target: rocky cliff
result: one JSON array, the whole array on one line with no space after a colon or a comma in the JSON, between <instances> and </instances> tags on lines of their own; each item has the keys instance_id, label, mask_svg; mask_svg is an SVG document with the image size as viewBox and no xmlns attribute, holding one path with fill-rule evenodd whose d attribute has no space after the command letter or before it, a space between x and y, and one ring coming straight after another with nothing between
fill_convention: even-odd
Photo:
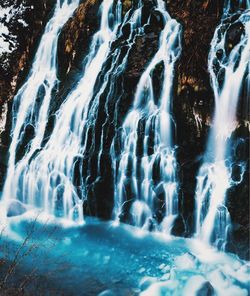
<instances>
[{"instance_id":1,"label":"rocky cliff","mask_svg":"<svg viewBox=\"0 0 250 296\"><path fill-rule=\"evenodd\" d=\"M173 111L176 123L176 133L175 142L177 146L177 156L179 165L180 193L179 216L173 231L176 235L189 236L194 232L194 196L197 172L200 165L214 108L214 100L207 65L208 56L210 45L215 29L221 18L224 1L198 0L166 0L166 5L171 16L181 23L183 29L182 52L176 70L176 78L174 90ZM78 163L82 168L76 167L76 176L79 169L83 170L83 175L88 176L87 187L88 202L84 204L86 214L95 215L106 219L110 218L113 205L113 195L111 165L111 160L108 154L113 136L121 124L131 104L136 85L141 74L157 49L159 32L162 28L161 16L153 10L154 0L147 0L144 6L143 12L145 21L151 15L150 21L144 35L137 37L129 54L126 70L119 74L119 83L114 89L120 89L109 98L109 114L103 113L103 107L110 94L108 90L113 81L109 81L103 93L101 103L98 109L98 116L96 128L88 135L90 150L83 158L83 163ZM9 141L11 119L11 102L15 93L25 79L32 63L32 59L44 27L53 9L54 1L36 1L32 0L20 1L12 1L4 0L2 7L12 7L19 12L11 17L7 14L2 16L2 20L12 37L8 50L0 54L0 102L4 131L1 135L1 166L1 181L4 177ZM60 84L52 102L47 130L47 137L53 125L54 113L80 76L83 66L82 61L90 40L99 25L98 10L101 0L87 0L81 1L73 16L65 25L60 35L58 51L58 64ZM249 227L248 198L248 175L246 170L243 183L230 189L228 204L233 224L231 235L232 244L228 248L246 258L248 256L246 249L248 242ZM238 126L232 136L235 142L235 158L247 160L248 156L248 127L246 121L246 112L239 111L239 119ZM102 172L99 176L95 170L100 144L97 139L93 147L92 138L99 139L101 125L104 129L106 143L102 159ZM238 28L232 27L229 31L228 41L229 47L243 32ZM124 28L123 37L114 44L112 48L121 47L126 52L126 39L129 33L129 28ZM123 9L124 13L131 7L132 1L123 1ZM155 75L156 81L161 79L161 67ZM108 70L110 66L111 58L105 65ZM115 121L115 111L120 115ZM243 102L246 94L242 93ZM7 40L7 36L3 35L3 39ZM245 109L244 103L240 110ZM104 77L99 77L100 83ZM110 117L107 123L106 116ZM235 174L237 179L237 166Z\"/></svg>"}]
</instances>

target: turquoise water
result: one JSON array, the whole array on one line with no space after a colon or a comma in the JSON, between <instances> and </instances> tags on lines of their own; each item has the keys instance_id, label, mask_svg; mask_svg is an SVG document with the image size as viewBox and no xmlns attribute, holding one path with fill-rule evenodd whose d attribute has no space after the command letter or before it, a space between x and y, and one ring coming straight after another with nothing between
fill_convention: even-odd
<instances>
[{"instance_id":1,"label":"turquoise water","mask_svg":"<svg viewBox=\"0 0 250 296\"><path fill-rule=\"evenodd\" d=\"M84 224L79 225L63 220L56 219L33 210L29 210L21 215L7 218L1 221L2 230L1 243L1 258L5 258L6 262L1 265L1 277L2 279L16 255L18 263L13 272L7 279L5 287L18 286L24 281L25 276L35 274L24 289L34 295L118 295L156 295L214 295L206 293L213 286L216 295L228 295L232 296L249 295L249 263L239 260L236 256L218 252L203 245L199 241L188 239L167 237L159 233L151 233L126 225L120 225L88 218ZM5 209L1 206L2 214Z\"/></svg>"}]
</instances>

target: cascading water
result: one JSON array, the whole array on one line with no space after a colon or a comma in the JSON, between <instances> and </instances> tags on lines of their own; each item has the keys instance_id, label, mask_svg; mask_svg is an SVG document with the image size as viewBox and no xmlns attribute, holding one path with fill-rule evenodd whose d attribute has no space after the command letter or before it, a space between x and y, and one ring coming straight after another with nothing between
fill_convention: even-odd
<instances>
[{"instance_id":1,"label":"cascading water","mask_svg":"<svg viewBox=\"0 0 250 296\"><path fill-rule=\"evenodd\" d=\"M115 192L115 204L114 215L117 220L121 214L127 203L130 207L130 213L129 222L139 227L152 228L150 224L155 216L158 220L156 224L161 224L162 231L170 232L173 221L178 209L178 195L177 197L178 184L176 176L176 163L172 138L173 136L174 123L171 114L171 94L175 63L179 56L180 52L180 41L181 29L179 24L169 16L165 9L165 3L162 1L157 1L157 9L162 15L164 22L164 29L160 35L159 46L158 50L145 70L140 79L137 88L133 105L123 124L119 137L121 139L120 148L121 155L115 153L115 143L113 143L112 148L113 161L116 165ZM161 88L161 92L157 94L154 92L153 71L162 71L163 77Z\"/></svg>"},{"instance_id":2,"label":"cascading water","mask_svg":"<svg viewBox=\"0 0 250 296\"><path fill-rule=\"evenodd\" d=\"M165 9L164 1L158 0L154 8L162 17L163 29L160 35L158 49L139 79L132 107L125 119L122 126L113 132L110 144L106 141L110 136L110 121L118 122L119 113L117 109L120 95L117 85L122 74L126 69L129 55L137 37L144 34L145 27L150 23L150 14L147 21L142 21L143 1L135 1L129 11L122 18L122 2L118 1L104 0L101 7L102 11L100 29L93 37L89 52L84 61L83 75L76 87L68 96L56 114L55 124L49 139L43 148L43 143L52 93L57 84L56 56L58 37L62 27L78 5L78 1L57 3L54 15L46 27L28 79L15 98L14 105L15 116L8 171L3 195L5 199L16 198L28 204L43 208L46 212L72 219L83 220L83 201L87 195L86 188L92 176L88 175L86 163L90 150L97 154L95 180L103 174L104 158L110 154L113 161L115 196L114 216L116 220L122 215L125 207L128 215L124 220L140 227L153 228L170 233L175 218L178 213L178 193L177 166L173 141L174 121L171 115L171 95L175 63L180 54L181 29L179 24L169 16ZM239 19L246 28L241 41L228 52L225 48L226 31L222 31L220 26L216 31L211 50L209 66L216 98L216 111L214 125L210 135L207 157L211 156L210 149L214 150L211 160L207 158L200 171L196 193L197 210L196 225L196 233L209 242L215 229L219 240L224 241L228 215L225 205L226 190L230 185L230 167L226 161L229 152L226 139L230 134L229 124L233 122L239 94L246 68L247 52L249 44L247 31L249 12L245 11ZM222 85L218 80L214 65L215 61L225 70L225 81ZM162 76L162 81L156 86L154 75ZM229 14L232 9L229 1L226 5L225 14ZM221 118L228 123L226 130L221 123ZM121 140L118 151L116 150L117 139ZM116 47L112 45L119 41L121 46ZM96 124L100 132L96 133L94 128ZM222 57L218 57L218 52L222 52ZM233 99L227 100L230 95Z\"/></svg>"},{"instance_id":3,"label":"cascading water","mask_svg":"<svg viewBox=\"0 0 250 296\"><path fill-rule=\"evenodd\" d=\"M197 179L196 198L196 236L200 238L207 243L215 242L218 248L224 249L227 237L227 231L230 224L230 216L226 206L226 201L227 191L231 186L241 182L245 167L245 163L239 163L240 171L240 177L237 181L233 180L232 175L233 162L231 153L232 149L231 144L230 137L237 124L236 114L239 100L242 90L249 85L250 55L250 10L249 12L250 5L248 1L239 1L239 5L238 9L246 9L239 11L234 7L237 12L233 15L235 19L230 26L238 26L241 33L239 40L236 44L228 43L227 38L229 31L230 24L227 19L232 16L233 10L231 1L226 2L224 16L221 23L216 30L211 46L209 58L209 67L215 99L215 112L213 124L208 140L207 149L204 159L204 163L200 169Z\"/></svg>"},{"instance_id":4,"label":"cascading water","mask_svg":"<svg viewBox=\"0 0 250 296\"><path fill-rule=\"evenodd\" d=\"M19 111L17 115L18 121L14 129L14 136L10 152L11 156L7 180L5 185L4 198L16 198L24 202L44 209L46 213L51 213L71 219L83 220L82 205L85 195L85 181L83 175L78 176L78 181L75 180L75 168L78 161L82 158L88 147L88 135L94 122L100 97L108 83L111 73L113 77L124 69L127 57L135 36L139 32L142 2L138 1L136 11L130 11L126 14L122 23L121 7L122 3L118 1L115 8L112 0L104 0L101 7L102 11L100 29L93 37L88 54L84 61L84 71L81 79L76 87L68 96L56 114L55 125L48 141L42 149L41 144L47 120L48 103L51 93L48 93L47 98L46 112L42 112L43 120L43 125L34 130L34 138L31 142L29 152L15 165L15 161L18 145L15 135L21 132L21 126L27 124L22 105L26 103L25 98L20 90L17 99L21 98ZM117 29L127 24L132 28L128 40L128 50L120 63L121 50L117 49L113 52L111 46L116 37L120 37L122 31ZM101 87L98 83L98 77L101 73L109 54L112 58L111 69L105 72ZM97 93L93 93L95 89L99 89ZM43 48L41 54L45 53ZM56 51L56 46L52 49ZM53 42L54 46L57 40ZM34 106L34 112L37 111Z\"/></svg>"},{"instance_id":5,"label":"cascading water","mask_svg":"<svg viewBox=\"0 0 250 296\"><path fill-rule=\"evenodd\" d=\"M52 93L58 82L57 75L57 45L60 32L63 26L78 6L79 0L69 1L65 1L57 0L54 13L52 17L46 26L45 31L40 42L28 79L20 89L14 99L13 116L13 123L12 140L9 152L9 159L7 177L5 184L3 195L4 199L13 198L19 198L27 202L31 202L30 198L25 188L24 183L31 182L29 186L36 186L31 179L26 181L25 172L28 168L32 155L40 149L46 127L50 102ZM24 151L25 153L21 161L16 165L19 160L20 156ZM31 142L25 142L28 136Z\"/></svg>"},{"instance_id":6,"label":"cascading water","mask_svg":"<svg viewBox=\"0 0 250 296\"><path fill-rule=\"evenodd\" d=\"M92 95L94 86L98 75L106 59L110 49L110 43L115 38L118 26L120 25L120 16L115 17L113 23L111 21L113 4L113 0L105 0L102 5L102 12L100 30L94 35L93 40L90 46L90 51L84 62L85 68L83 75L76 88L68 96L56 115L56 122L50 138L43 149L39 151L40 146L46 122L46 112L42 112L44 127L38 126L29 152L15 166L14 162L17 146L15 138L16 134L20 133L20 125L27 124L23 114L25 111L22 106L25 102L25 96L22 100L18 115L18 124L15 125L14 132L14 138L12 142L9 170L4 193L5 198L15 197L24 202L44 209L46 213L59 214L66 218L72 218L76 211L78 220L82 221L82 203L72 182L74 165L76 158L82 151L81 139L87 110L88 103ZM37 60L38 68L43 67L43 60ZM45 49L41 48L41 54L44 59L48 57L44 53ZM57 38L53 43L53 50L56 51L56 44ZM56 76L55 64L52 67ZM16 97L23 98L22 93ZM32 84L28 80L27 87ZM44 40L44 46L49 47ZM28 97L32 103L33 98ZM38 154L34 157L35 150ZM48 93L48 99L52 93ZM33 142L38 142L35 146ZM69 14L69 8L66 13ZM121 5L120 1L117 5ZM48 79L49 83L52 81Z\"/></svg>"},{"instance_id":7,"label":"cascading water","mask_svg":"<svg viewBox=\"0 0 250 296\"><path fill-rule=\"evenodd\" d=\"M100 28L93 36L89 46L89 51L82 65L82 76L66 97L61 97L55 115L53 108L58 83L56 61L58 36L62 27L79 3L73 0L59 0L56 5L54 15L47 25L27 81L16 95L14 103L14 119L8 172L3 194L5 198L0 203L0 294L8 295L14 291L24 294L105 295L219 295L249 295L249 263L230 254L220 252L197 239L171 238L157 232L171 233L174 224L178 232L179 223L173 223L178 211L178 167L175 155L175 123L171 114L172 88L176 63L181 51L181 27L165 10L165 0L137 0L129 1L115 0L91 1L95 9L100 3ZM216 241L218 245L223 245L229 216L225 204L227 188L238 183L245 187L244 171L247 166L241 159L245 159L245 144L237 156L235 145L238 140L244 142L238 135L230 136L236 124L236 114L243 99L249 99L250 14L248 1L228 1L225 6L225 14L214 36L209 57L209 65L215 97L216 109L213 128L209 136L208 146L203 165L200 169L196 194L196 234L206 242ZM85 223L69 223L68 219L78 222L83 222L83 212L92 216L110 218L112 210L116 221L127 222L134 225L156 231L152 234L133 227L88 217ZM205 123L191 107L200 133ZM86 28L93 11L91 6L90 12L86 14ZM52 116L54 120L51 127L50 120Z\"/></svg>"}]
</instances>

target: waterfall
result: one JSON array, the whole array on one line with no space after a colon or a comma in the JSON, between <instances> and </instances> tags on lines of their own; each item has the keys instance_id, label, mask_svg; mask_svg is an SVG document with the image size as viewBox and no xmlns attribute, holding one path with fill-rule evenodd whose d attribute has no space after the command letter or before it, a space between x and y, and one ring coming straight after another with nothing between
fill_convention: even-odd
<instances>
[{"instance_id":1,"label":"waterfall","mask_svg":"<svg viewBox=\"0 0 250 296\"><path fill-rule=\"evenodd\" d=\"M0 135L0 153L9 154L7 173L0 202L0 295L10 295L12 291L33 295L139 295L143 296L184 295L249 295L249 260L247 202L246 198L249 162L247 151L249 144L247 113L243 106L250 104L250 0L225 0L223 15L212 40L208 62L211 84L211 89L207 87L207 76L203 68L207 53L207 42L221 7L219 2L212 8L213 1L121 0L53 0L54 8L46 25L27 77L14 97L12 113L7 113L4 133ZM25 1L14 0L10 8L9 1L3 2L8 11L15 7L15 22L10 22L10 31L19 21L28 28L18 30L17 40L30 29L32 13L42 20L45 16L39 14L40 5L32 7ZM13 68L28 41L26 37L13 54L6 55L9 65L0 77L0 86L3 90L0 107L10 86L11 75L19 75ZM209 119L210 104L214 98L215 108L203 157L197 155L202 149ZM6 169L4 158L0 165L0 188ZM168 10L183 22L183 27L169 15ZM25 12L20 20L18 12L22 5ZM3 22L11 16L0 12ZM8 132L11 117L13 119L10 139ZM195 238L186 238L193 230ZM194 181L196 173L197 181L195 189Z\"/></svg>"},{"instance_id":2,"label":"waterfall","mask_svg":"<svg viewBox=\"0 0 250 296\"><path fill-rule=\"evenodd\" d=\"M152 10L157 12L163 23L163 29L160 34L158 49L139 79L132 106L120 129L117 123L120 119L118 109L119 101L122 96L122 86L119 81L127 67L128 59L137 37L145 34L144 30L149 25L152 15L145 13L143 1L134 1L126 14L122 17L122 1L104 0L101 5L101 15L100 28L93 36L88 53L83 62L84 67L81 79L65 99L55 114L55 122L49 138L44 144L45 131L48 120L50 103L53 90L57 84L56 52L59 33L63 25L72 14L79 2L64 2L61 6L58 2L53 16L47 25L35 58L29 77L14 99L14 109L13 136L11 145L8 172L3 195L5 199L15 198L25 203L42 209L46 212L62 217L79 221L83 221L83 203L88 194L90 179L93 184L106 173L106 159L110 157L113 162L115 186L115 218L119 215L123 203L131 197L123 195L122 188L130 177L127 172L132 160L132 180L135 186L131 213L136 225L143 226L145 214L147 223L156 215L161 228L169 231L178 209L176 164L173 140L174 121L171 115L171 95L175 63L180 53L180 25L167 14L164 1L160 0L155 4L151 4ZM159 72L162 76L160 91L156 94L153 80L154 72ZM114 142L121 129L123 141L118 157ZM109 144L107 142L111 128L110 120L116 128ZM96 176L92 176L88 168L93 165ZM118 41L121 46L114 46Z\"/></svg>"},{"instance_id":3,"label":"waterfall","mask_svg":"<svg viewBox=\"0 0 250 296\"><path fill-rule=\"evenodd\" d=\"M3 196L5 199L12 198L16 198L19 193L22 200L27 198L24 186L22 184L25 180L25 172L28 168L29 162L33 154L40 149L44 134L47 122L49 108L52 92L57 85L58 81L57 76L57 47L59 35L62 28L78 6L79 1L65 1L57 0L55 7L54 14L47 24L35 56L33 64L28 77L26 81L20 89L14 99L13 108L13 121L12 140L9 152L9 159L7 177L4 188ZM16 165L22 152L26 152L22 160ZM30 142L25 144L26 138L29 138ZM31 178L29 181L32 187L33 180ZM19 192L23 189L23 192Z\"/></svg>"},{"instance_id":4,"label":"waterfall","mask_svg":"<svg viewBox=\"0 0 250 296\"><path fill-rule=\"evenodd\" d=\"M18 124L15 124L13 140L11 146L10 155L11 153L7 179L4 192L5 198L16 198L28 204L42 208L45 212L71 219L83 221L83 201L85 197L85 179L80 171L76 181L75 172L76 166L82 162L83 156L88 151L88 137L93 123L95 124L97 108L99 104L100 97L108 83L110 79L125 68L127 57L135 36L139 31L141 12L141 3L135 4L136 8L127 12L122 23L121 8L123 2L117 1L115 10L113 0L104 0L101 6L101 16L100 29L93 37L89 51L83 63L85 67L81 79L65 100L56 114L55 124L50 137L44 147L40 145L42 141L48 113L42 111L43 121L43 128L39 125L34 132L34 140L28 145L32 146L22 159L15 164L15 156L17 152L18 145L15 135L21 132L19 125L27 125L22 105L29 99L30 105L35 98L24 97L22 90L17 94L16 105L20 104L19 110L17 114ZM121 37L122 28L127 24L132 28L128 38L127 52L120 63L121 49L116 49L113 53L112 42ZM107 72L104 66L109 56L112 60L111 67ZM101 85L98 84L103 66L105 75ZM40 66L39 61L43 61L40 57L36 59L39 68L44 67L43 62ZM42 46L41 54L43 58L45 48L46 40ZM56 52L56 39L53 44L53 53ZM32 79L31 75L26 87L30 87ZM46 84L51 83L48 77ZM48 101L51 93L47 93ZM38 110L34 107L34 114Z\"/></svg>"},{"instance_id":5,"label":"waterfall","mask_svg":"<svg viewBox=\"0 0 250 296\"><path fill-rule=\"evenodd\" d=\"M52 90L56 82L56 57L58 36L61 28L73 12L78 7L78 1L74 1L69 5L67 0L60 7L60 1L58 1L54 15L46 27L45 33L42 38L30 76L15 98L15 103L18 107L10 151L10 158L7 179L5 184L4 193L4 198L16 198L26 203L43 208L46 212L55 214L59 206L66 218L71 214L74 206L81 208L78 203L78 198L71 182L71 177L74 160L80 151L80 146L81 123L86 113L84 107L92 93L95 81L109 50L110 43L114 36L119 24L115 24L110 27L110 19L113 4L113 0L105 0L102 5L102 13L100 29L94 36L89 53L85 60L85 71L81 80L75 90L72 91L56 115L56 123L52 134L45 147L41 151L41 145L47 121L49 102ZM18 142L23 135L22 127L32 123L34 127L34 137L31 141L29 150L21 160L15 164L15 160L18 147ZM39 111L35 103L37 94L42 85L45 89L45 94Z\"/></svg>"},{"instance_id":6,"label":"waterfall","mask_svg":"<svg viewBox=\"0 0 250 296\"><path fill-rule=\"evenodd\" d=\"M211 130L209 136L206 152L204 156L204 162L199 171L197 179L196 198L196 236L200 238L206 243L210 243L214 242L219 248L223 249L226 243L228 227L230 226L230 216L226 206L227 191L231 186L241 182L245 167L245 163L239 163L240 173L240 177L238 181L233 180L232 175L233 164L232 155L232 144L230 138L231 134L237 126L237 109L241 93L243 88L249 86L250 81L249 77L250 63L250 11L245 9L237 13L237 10L241 8L250 8L249 1L240 1L238 9L236 7L236 13L232 13L231 1L227 2L221 24L217 28L212 41L209 59L209 70L215 98L215 112ZM229 40L230 30L238 25L238 32L239 38L234 43ZM231 17L231 23L227 20Z\"/></svg>"},{"instance_id":7,"label":"waterfall","mask_svg":"<svg viewBox=\"0 0 250 296\"><path fill-rule=\"evenodd\" d=\"M180 54L180 41L181 31L180 26L175 20L171 19L165 9L165 5L163 1L157 1L157 10L161 13L164 23L164 28L160 36L159 43L159 47L156 53L140 78L135 95L133 106L126 117L122 127L118 132L118 138L121 139L119 154L115 150L115 142L113 142L111 149L115 171L115 199L114 216L116 220L119 220L123 214L129 216L125 221L139 227L152 228L153 224L157 224L158 228L166 232L170 232L172 224L178 210L178 185L176 173L176 162L173 141L174 122L171 113L171 105L172 87L175 63ZM155 93L153 79L154 71L160 71L163 76L161 84L161 91L157 94ZM129 213L123 213L126 209Z\"/></svg>"}]
</instances>

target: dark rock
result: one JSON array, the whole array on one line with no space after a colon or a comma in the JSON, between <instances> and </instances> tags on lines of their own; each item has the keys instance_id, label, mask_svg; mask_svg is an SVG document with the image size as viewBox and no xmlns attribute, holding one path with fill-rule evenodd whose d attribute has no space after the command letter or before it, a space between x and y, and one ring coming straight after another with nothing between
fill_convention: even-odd
<instances>
[{"instance_id":1,"label":"dark rock","mask_svg":"<svg viewBox=\"0 0 250 296\"><path fill-rule=\"evenodd\" d=\"M7 217L11 217L18 216L24 214L27 210L24 204L23 204L19 201L15 200L11 202L8 206L7 213Z\"/></svg>"},{"instance_id":2,"label":"dark rock","mask_svg":"<svg viewBox=\"0 0 250 296\"><path fill-rule=\"evenodd\" d=\"M119 216L120 221L124 223L128 223L130 222L132 218L130 213L130 209L132 205L135 200L136 199L131 199L126 201L125 201L122 206L120 215Z\"/></svg>"},{"instance_id":3,"label":"dark rock","mask_svg":"<svg viewBox=\"0 0 250 296\"><path fill-rule=\"evenodd\" d=\"M91 37L97 29L99 25L98 11L101 0L88 0L86 1L81 1L79 6L75 12L73 17L69 19L63 28L61 33L59 37L58 46L58 62L59 75L60 79L68 80L66 77L74 67L81 68L82 62L84 55L88 49L89 43Z\"/></svg>"},{"instance_id":4,"label":"dark rock","mask_svg":"<svg viewBox=\"0 0 250 296\"><path fill-rule=\"evenodd\" d=\"M158 64L152 72L151 75L153 84L154 96L155 100L155 104L157 105L161 94L162 84L164 80L164 63L162 62Z\"/></svg>"},{"instance_id":5,"label":"dark rock","mask_svg":"<svg viewBox=\"0 0 250 296\"><path fill-rule=\"evenodd\" d=\"M91 190L91 194L88 195L90 209L91 213L100 218L103 219L107 220L111 218L112 213L113 209L113 191L114 193L112 179L109 177L98 177L92 185L90 186Z\"/></svg>"},{"instance_id":6,"label":"dark rock","mask_svg":"<svg viewBox=\"0 0 250 296\"><path fill-rule=\"evenodd\" d=\"M228 231L228 241L226 247L226 251L230 252L235 253L241 258L245 260L250 260L249 245L249 226L248 228L242 225L235 223L233 223Z\"/></svg>"},{"instance_id":7,"label":"dark rock","mask_svg":"<svg viewBox=\"0 0 250 296\"><path fill-rule=\"evenodd\" d=\"M247 3L249 2L246 0L239 1L237 0L231 0L230 3L230 13L234 13L239 11L239 9L240 9L244 10L248 8Z\"/></svg>"},{"instance_id":8,"label":"dark rock","mask_svg":"<svg viewBox=\"0 0 250 296\"><path fill-rule=\"evenodd\" d=\"M16 162L20 160L25 154L29 149L29 145L31 140L35 137L35 129L33 125L29 124L27 124L23 129L21 137L16 150Z\"/></svg>"},{"instance_id":9,"label":"dark rock","mask_svg":"<svg viewBox=\"0 0 250 296\"><path fill-rule=\"evenodd\" d=\"M123 38L127 39L127 37L128 39L131 33L131 25L128 23L126 23L122 28L122 30Z\"/></svg>"},{"instance_id":10,"label":"dark rock","mask_svg":"<svg viewBox=\"0 0 250 296\"><path fill-rule=\"evenodd\" d=\"M180 236L185 236L186 231L186 227L182 216L181 215L177 215L179 216L175 219L173 227L171 233L173 234L171 235Z\"/></svg>"},{"instance_id":11,"label":"dark rock","mask_svg":"<svg viewBox=\"0 0 250 296\"><path fill-rule=\"evenodd\" d=\"M88 201L86 198L83 202L83 212L85 216L91 216L91 212Z\"/></svg>"},{"instance_id":12,"label":"dark rock","mask_svg":"<svg viewBox=\"0 0 250 296\"><path fill-rule=\"evenodd\" d=\"M224 52L223 49L219 49L216 53L216 58L217 56L218 60L221 60L223 56Z\"/></svg>"},{"instance_id":13,"label":"dark rock","mask_svg":"<svg viewBox=\"0 0 250 296\"><path fill-rule=\"evenodd\" d=\"M163 30L164 26L164 19L162 15L159 11L155 11L151 14L149 23L151 27L155 30L159 31Z\"/></svg>"},{"instance_id":14,"label":"dark rock","mask_svg":"<svg viewBox=\"0 0 250 296\"><path fill-rule=\"evenodd\" d=\"M6 25L10 33L10 35L17 36L16 42L18 47L9 54L0 55L0 107L5 102L12 99L17 90L23 82L31 66L38 43L48 19L54 7L56 0L47 0L43 1L27 0L21 2L17 0L7 1L4 5L7 7L13 5L16 10L22 6L24 9L24 13L20 16L17 12ZM23 26L20 18L27 23L27 26Z\"/></svg>"},{"instance_id":15,"label":"dark rock","mask_svg":"<svg viewBox=\"0 0 250 296\"><path fill-rule=\"evenodd\" d=\"M142 9L142 24L146 24L148 21L150 17L151 13L155 7L157 3L157 1L153 0L146 0L148 1L144 1Z\"/></svg>"},{"instance_id":16,"label":"dark rock","mask_svg":"<svg viewBox=\"0 0 250 296\"><path fill-rule=\"evenodd\" d=\"M234 166L233 164L232 171L232 180L235 182L240 182L241 180L242 171L243 169L241 165L237 164L235 164Z\"/></svg>"},{"instance_id":17,"label":"dark rock","mask_svg":"<svg viewBox=\"0 0 250 296\"><path fill-rule=\"evenodd\" d=\"M244 34L245 30L244 26L241 22L238 22L231 24L227 31L226 36L226 41L225 39L226 45L226 53L229 54L236 45L240 42L242 34Z\"/></svg>"},{"instance_id":18,"label":"dark rock","mask_svg":"<svg viewBox=\"0 0 250 296\"><path fill-rule=\"evenodd\" d=\"M196 295L199 296L216 296L216 293L213 287L210 282L205 282L199 290L198 290Z\"/></svg>"}]
</instances>

